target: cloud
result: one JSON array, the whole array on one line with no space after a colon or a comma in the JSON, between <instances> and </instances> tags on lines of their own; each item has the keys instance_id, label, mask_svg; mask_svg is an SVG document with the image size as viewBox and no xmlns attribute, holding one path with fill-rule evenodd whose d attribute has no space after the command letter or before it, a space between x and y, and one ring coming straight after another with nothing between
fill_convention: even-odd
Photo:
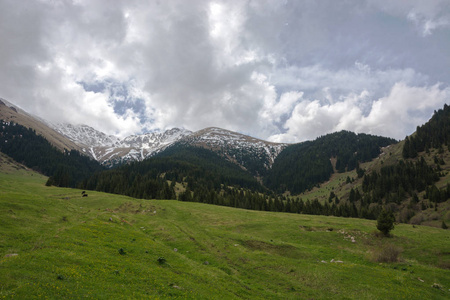
<instances>
[{"instance_id":1,"label":"cloud","mask_svg":"<svg viewBox=\"0 0 450 300\"><path fill-rule=\"evenodd\" d=\"M428 121L436 107L441 108L449 101L450 93L450 88L441 89L439 84L429 87L412 87L402 83L396 83L392 88L389 95L374 101L369 115L361 120L359 125L360 131L381 135L386 134L388 132L390 136L401 139L415 131L416 127Z\"/></svg>"},{"instance_id":2,"label":"cloud","mask_svg":"<svg viewBox=\"0 0 450 300\"><path fill-rule=\"evenodd\" d=\"M423 124L430 118L433 111L436 107L441 107L447 102L450 95L450 88L443 89L437 84L430 87L412 87L401 82L394 84L387 96L371 101L371 106L368 114L364 114L361 108L361 104L369 100L370 96L366 90L359 94L351 94L337 102L332 104L322 104L317 100L305 100L296 105L291 116L285 123L286 133L275 135L268 139L279 142L292 142L309 140L321 135L342 130L347 130L359 133L367 133L377 135L388 136L398 139L402 139L415 131L416 126Z\"/></svg>"},{"instance_id":3,"label":"cloud","mask_svg":"<svg viewBox=\"0 0 450 300\"><path fill-rule=\"evenodd\" d=\"M411 131L411 122L424 120L445 101L450 80L449 43L443 36L448 35L450 10L445 1L365 1L353 0L340 3L333 1L189 1L175 0L142 2L94 0L88 1L27 1L0 0L0 96L48 120L88 124L105 132L121 135L179 127L197 130L209 126L217 126L246 133L261 138L293 142L316 137L331 130L350 129L400 137ZM425 108L412 111L405 107L414 104L403 97L414 98L411 91L422 95L430 104ZM379 124L379 120L392 125L393 115L402 122L393 129ZM394 115L401 109L409 112L404 115Z\"/></svg>"},{"instance_id":4,"label":"cloud","mask_svg":"<svg viewBox=\"0 0 450 300\"><path fill-rule=\"evenodd\" d=\"M415 25L420 35L424 37L431 35L436 30L442 28L449 28L450 24L450 3L446 0L435 0L423 1L419 0L405 1L400 0L384 1L378 1L372 0L368 2L373 6L380 9L389 14L397 16L404 17Z\"/></svg>"},{"instance_id":5,"label":"cloud","mask_svg":"<svg viewBox=\"0 0 450 300\"><path fill-rule=\"evenodd\" d=\"M408 20L412 21L419 29L421 33L424 37L432 34L433 31L440 28L450 27L450 15L445 16L434 19L429 19L425 16L417 13L413 11L412 11L407 16Z\"/></svg>"}]
</instances>

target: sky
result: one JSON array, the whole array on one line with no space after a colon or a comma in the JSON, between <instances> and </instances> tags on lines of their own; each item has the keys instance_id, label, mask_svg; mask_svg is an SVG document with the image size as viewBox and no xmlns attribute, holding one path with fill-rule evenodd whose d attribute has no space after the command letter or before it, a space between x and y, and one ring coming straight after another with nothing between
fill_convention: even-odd
<instances>
[{"instance_id":1,"label":"sky","mask_svg":"<svg viewBox=\"0 0 450 300\"><path fill-rule=\"evenodd\" d=\"M450 103L450 0L310 0L229 0L225 1L169 0L136 1L102 0L0 0L0 97L15 104L28 112L50 121L86 124L104 132L122 137L129 135L180 127L194 131L213 126L228 129L270 141L293 143L312 139L335 131L346 130L403 139L431 117L434 111Z\"/></svg>"}]
</instances>

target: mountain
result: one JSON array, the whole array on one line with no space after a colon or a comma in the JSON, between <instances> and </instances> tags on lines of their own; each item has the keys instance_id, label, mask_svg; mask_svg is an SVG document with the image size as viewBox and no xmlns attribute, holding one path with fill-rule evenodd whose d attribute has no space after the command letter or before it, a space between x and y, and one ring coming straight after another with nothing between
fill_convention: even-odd
<instances>
[{"instance_id":1,"label":"mountain","mask_svg":"<svg viewBox=\"0 0 450 300\"><path fill-rule=\"evenodd\" d=\"M288 144L282 144L269 142L231 131L215 127L211 127L193 133L180 140L179 143L206 148L216 152L228 160L237 164L257 177L264 176L272 166L276 158Z\"/></svg>"},{"instance_id":2,"label":"mountain","mask_svg":"<svg viewBox=\"0 0 450 300\"><path fill-rule=\"evenodd\" d=\"M185 129L175 128L161 132L155 132L129 136L122 139L112 135L108 135L87 125L77 125L65 123L52 123L41 119L28 113L16 106L3 99L0 99L0 119L17 123L34 130L61 151L68 150L76 150L89 156L105 166L111 167L115 165L135 161L141 161L154 155L179 142L184 145L201 147L212 150L228 160L236 164L256 177L263 177L274 163L275 159L288 144L277 144L251 137L246 135L215 127L211 127L194 132Z\"/></svg>"},{"instance_id":3,"label":"mountain","mask_svg":"<svg viewBox=\"0 0 450 300\"><path fill-rule=\"evenodd\" d=\"M73 141L69 138L56 131L39 118L28 113L16 106L10 103L4 99L0 98L0 120L3 120L7 122L13 122L35 130L37 134L42 136L54 146L61 151L64 151L64 149L81 151L81 147L77 143Z\"/></svg>"},{"instance_id":4,"label":"mountain","mask_svg":"<svg viewBox=\"0 0 450 300\"><path fill-rule=\"evenodd\" d=\"M111 135L106 135L106 134L86 125L74 125L67 123L59 123L55 124L50 124L54 129L82 147L86 148L108 146L114 145L119 143L119 138Z\"/></svg>"},{"instance_id":5,"label":"mountain","mask_svg":"<svg viewBox=\"0 0 450 300\"><path fill-rule=\"evenodd\" d=\"M162 132L158 132L129 136L123 139L110 135L106 134L86 125L74 125L66 123L58 123L51 126L58 132L62 134L77 144L81 148L83 152L92 157L104 165L109 166L125 162L136 161L140 161L151 156L177 141L183 137L191 133L190 131L176 128Z\"/></svg>"},{"instance_id":6,"label":"mountain","mask_svg":"<svg viewBox=\"0 0 450 300\"><path fill-rule=\"evenodd\" d=\"M196 146L211 150L222 156L258 177L265 175L272 165L278 155L287 145L268 142L242 134L215 127L208 128L195 132L184 129L175 128L161 132L156 132L137 135L132 135L122 139L106 134L86 125L75 125L64 123L51 124L55 130L68 138L78 145L84 152L103 164L109 166L126 162L139 161L152 156L177 143L189 146Z\"/></svg>"},{"instance_id":7,"label":"mountain","mask_svg":"<svg viewBox=\"0 0 450 300\"><path fill-rule=\"evenodd\" d=\"M445 145L447 149L450 145L450 107L446 103L443 109L434 112L433 117L425 124L421 126L418 126L415 135L405 138L405 145L402 154L404 158L413 158L417 157L418 153L424 151L429 152L429 148L441 148Z\"/></svg>"},{"instance_id":8,"label":"mountain","mask_svg":"<svg viewBox=\"0 0 450 300\"><path fill-rule=\"evenodd\" d=\"M199 147L176 143L158 154L143 161L130 162L104 172L94 174L80 187L87 189L127 195L137 198L158 199L176 199L174 188L176 183L181 184L186 190L185 199L197 199L201 202L206 202L217 197L216 193L227 187L233 187L237 189L243 188L254 191L261 191L265 190L257 180L248 172L211 150Z\"/></svg>"},{"instance_id":9,"label":"mountain","mask_svg":"<svg viewBox=\"0 0 450 300\"><path fill-rule=\"evenodd\" d=\"M46 139L42 135L38 135L34 129L26 127L11 121L0 120L0 151L25 166L50 177L48 184L67 187L74 187L81 181L89 177L96 172L101 172L104 168L98 162L82 154L76 150L68 150L60 151Z\"/></svg>"}]
</instances>

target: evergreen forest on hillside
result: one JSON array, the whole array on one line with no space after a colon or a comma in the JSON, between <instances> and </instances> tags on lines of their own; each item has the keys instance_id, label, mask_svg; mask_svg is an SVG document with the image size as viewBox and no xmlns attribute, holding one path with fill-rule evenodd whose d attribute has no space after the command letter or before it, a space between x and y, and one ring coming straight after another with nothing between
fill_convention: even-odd
<instances>
[{"instance_id":1,"label":"evergreen forest on hillside","mask_svg":"<svg viewBox=\"0 0 450 300\"><path fill-rule=\"evenodd\" d=\"M423 126L418 126L415 134L405 139L405 144L403 150L403 158L413 158L417 157L419 152L427 151L428 152L430 148L440 149L442 152L442 146L450 147L450 108L446 103L443 109L434 112L432 119Z\"/></svg>"},{"instance_id":2,"label":"evergreen forest on hillside","mask_svg":"<svg viewBox=\"0 0 450 300\"><path fill-rule=\"evenodd\" d=\"M197 147L173 146L155 157L150 158L141 162L136 162L110 170L95 174L81 183L81 188L126 195L138 198L151 199L177 199L173 187L176 182L185 182L191 190L219 191L222 186L232 186L245 188L257 191L262 191L262 186L249 174L234 164L221 158L213 151ZM168 180L172 182L170 187L167 182Z\"/></svg>"},{"instance_id":3,"label":"evergreen forest on hillside","mask_svg":"<svg viewBox=\"0 0 450 300\"><path fill-rule=\"evenodd\" d=\"M376 157L380 154L380 148L390 145L396 142L394 139L363 134L357 134L345 131L335 133L326 135L315 140L289 146L277 157L271 171L264 181L265 185L269 188L280 193L287 191L296 194L300 193L317 185L317 184L328 180L333 172L333 167L329 158L336 158L336 169L339 173L356 169L359 163L369 161Z\"/></svg>"},{"instance_id":4,"label":"evergreen forest on hillside","mask_svg":"<svg viewBox=\"0 0 450 300\"><path fill-rule=\"evenodd\" d=\"M46 139L39 135L33 130L16 123L0 120L0 151L8 155L16 161L45 175L50 177L49 184L64 187L76 187L79 182L97 172L105 169L96 161L91 159L75 150L66 150L62 152L50 144Z\"/></svg>"}]
</instances>

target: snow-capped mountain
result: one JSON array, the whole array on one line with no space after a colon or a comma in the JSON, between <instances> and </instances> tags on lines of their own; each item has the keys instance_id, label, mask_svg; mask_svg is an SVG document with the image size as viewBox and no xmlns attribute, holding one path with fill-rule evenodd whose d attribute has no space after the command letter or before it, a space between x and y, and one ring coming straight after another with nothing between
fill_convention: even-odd
<instances>
[{"instance_id":1,"label":"snow-capped mountain","mask_svg":"<svg viewBox=\"0 0 450 300\"><path fill-rule=\"evenodd\" d=\"M229 160L238 164L252 173L257 176L262 175L265 171L271 167L275 159L278 155L288 144L282 144L269 142L231 131L215 127L211 127L196 132L186 137L180 141L193 145L200 146L213 150L224 156Z\"/></svg>"},{"instance_id":2,"label":"snow-capped mountain","mask_svg":"<svg viewBox=\"0 0 450 300\"><path fill-rule=\"evenodd\" d=\"M157 132L155 133L150 133L139 135L135 135L129 136L120 141L120 145L123 147L136 147L150 149L159 149L162 147L167 146L189 135L193 132L185 129L173 128L174 129L167 130L161 133Z\"/></svg>"},{"instance_id":3,"label":"snow-capped mountain","mask_svg":"<svg viewBox=\"0 0 450 300\"><path fill-rule=\"evenodd\" d=\"M114 136L106 134L86 125L74 125L66 123L60 123L52 125L55 130L64 135L76 143L85 147L93 147L110 146L115 145L119 143L120 139Z\"/></svg>"},{"instance_id":4,"label":"snow-capped mountain","mask_svg":"<svg viewBox=\"0 0 450 300\"><path fill-rule=\"evenodd\" d=\"M112 165L118 163L132 161L139 161L155 154L187 135L193 132L183 129L174 128L163 132L158 132L129 136L121 140L117 137L106 134L86 125L76 125L60 123L61 124L51 124L56 131L64 135L79 145L85 153L89 155L98 161L105 165Z\"/></svg>"},{"instance_id":5,"label":"snow-capped mountain","mask_svg":"<svg viewBox=\"0 0 450 300\"><path fill-rule=\"evenodd\" d=\"M262 175L265 170L269 169L278 155L287 145L268 142L245 135L220 128L212 127L195 132L184 129L175 128L161 132L156 132L138 135L132 135L122 139L106 134L86 125L58 124L52 124L54 129L79 145L84 152L105 165L113 165L117 163L132 161L140 161L153 155L178 142L185 145L198 146L215 151L229 160L252 172L255 176Z\"/></svg>"}]
</instances>

